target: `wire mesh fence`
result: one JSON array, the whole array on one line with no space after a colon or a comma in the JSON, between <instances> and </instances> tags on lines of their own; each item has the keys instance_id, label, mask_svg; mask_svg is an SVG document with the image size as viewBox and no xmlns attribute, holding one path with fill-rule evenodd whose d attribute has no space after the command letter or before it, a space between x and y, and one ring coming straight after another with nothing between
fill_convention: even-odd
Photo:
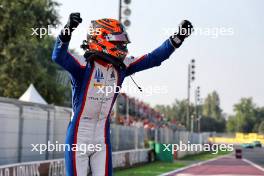
<instances>
[{"instance_id":1,"label":"wire mesh fence","mask_svg":"<svg viewBox=\"0 0 264 176\"><path fill-rule=\"evenodd\" d=\"M0 121L1 125L0 132L0 164L6 164L30 161L37 161L50 159L63 158L63 151L47 151L42 154L32 151L32 144L48 144L48 142L55 144L64 144L67 127L71 117L71 110L70 108L24 102L12 99L2 98L0 96ZM152 129L148 129L111 124L111 138L113 151L118 151L136 149L142 149L148 147L147 143L151 140L161 143L167 143L176 144L180 142L186 143L189 141L192 143L206 143L210 133L203 133L199 134L182 131L174 131L168 128Z\"/></svg>"}]
</instances>

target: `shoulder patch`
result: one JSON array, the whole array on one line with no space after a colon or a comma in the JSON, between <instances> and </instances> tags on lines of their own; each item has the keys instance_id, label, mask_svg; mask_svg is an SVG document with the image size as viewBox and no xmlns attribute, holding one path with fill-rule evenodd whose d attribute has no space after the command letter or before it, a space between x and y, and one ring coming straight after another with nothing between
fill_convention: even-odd
<instances>
[{"instance_id":1,"label":"shoulder patch","mask_svg":"<svg viewBox=\"0 0 264 176\"><path fill-rule=\"evenodd\" d=\"M124 63L126 66L127 67L132 63L135 61L135 57L133 56L129 56L124 59Z\"/></svg>"}]
</instances>

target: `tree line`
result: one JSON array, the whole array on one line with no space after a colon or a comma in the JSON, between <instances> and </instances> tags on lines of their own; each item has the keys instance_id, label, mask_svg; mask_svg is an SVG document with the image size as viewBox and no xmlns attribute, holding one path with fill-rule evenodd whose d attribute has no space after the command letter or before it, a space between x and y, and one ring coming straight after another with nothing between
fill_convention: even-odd
<instances>
[{"instance_id":1,"label":"tree line","mask_svg":"<svg viewBox=\"0 0 264 176\"><path fill-rule=\"evenodd\" d=\"M249 132L255 132L264 134L264 107L259 107L254 103L252 98L241 98L240 102L234 105L234 110L235 114L230 116L229 116L227 124L227 131L232 132L244 132L248 133Z\"/></svg>"},{"instance_id":2,"label":"tree line","mask_svg":"<svg viewBox=\"0 0 264 176\"><path fill-rule=\"evenodd\" d=\"M48 103L53 104L63 105L69 97L66 96L69 91L69 87L58 83L57 78L57 70L61 69L51 62L51 55L54 43L54 37L46 35L45 37L41 38L36 35L32 35L33 31L32 28L45 28L49 25L54 27L59 24L59 16L56 9L59 5L58 3L52 0L23 0L19 1L11 0L1 0L0 5L0 54L0 96L15 98L20 97L32 82Z\"/></svg>"},{"instance_id":3,"label":"tree line","mask_svg":"<svg viewBox=\"0 0 264 176\"><path fill-rule=\"evenodd\" d=\"M198 131L198 122L200 119L200 131L204 132L208 131L223 132L243 132L247 133L251 132L262 133L264 134L264 107L259 107L254 103L252 98L241 98L241 100L233 106L234 110L234 115L229 115L225 114L221 108L220 103L220 99L219 95L216 91L212 91L214 92L208 94L202 103L198 105L191 103L190 106L190 113L194 120L194 131ZM155 108L161 112L168 120L175 120L179 124L186 126L187 108L187 100L177 100L176 98L175 102L170 105L157 105Z\"/></svg>"}]
</instances>

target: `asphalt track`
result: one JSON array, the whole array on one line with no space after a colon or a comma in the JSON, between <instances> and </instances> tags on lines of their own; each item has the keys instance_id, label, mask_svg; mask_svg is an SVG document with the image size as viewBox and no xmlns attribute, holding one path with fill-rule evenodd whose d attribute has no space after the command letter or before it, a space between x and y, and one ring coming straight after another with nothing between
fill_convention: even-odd
<instances>
[{"instance_id":1,"label":"asphalt track","mask_svg":"<svg viewBox=\"0 0 264 176\"><path fill-rule=\"evenodd\" d=\"M263 167L264 169L264 148L255 148L253 149L243 149L243 158L244 158Z\"/></svg>"},{"instance_id":2,"label":"asphalt track","mask_svg":"<svg viewBox=\"0 0 264 176\"><path fill-rule=\"evenodd\" d=\"M236 159L234 155L223 156L218 158L199 163L180 169L178 169L174 171L167 173L161 175L164 176L215 176L213 175L222 176L240 176L238 175L247 176L264 176L264 148L256 148L252 149L243 149L243 159Z\"/></svg>"}]
</instances>

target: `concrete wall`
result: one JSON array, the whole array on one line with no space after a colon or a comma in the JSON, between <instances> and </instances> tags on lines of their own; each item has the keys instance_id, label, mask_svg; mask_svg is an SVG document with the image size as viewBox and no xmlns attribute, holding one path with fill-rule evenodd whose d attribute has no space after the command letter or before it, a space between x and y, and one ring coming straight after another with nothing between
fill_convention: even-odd
<instances>
[{"instance_id":1,"label":"concrete wall","mask_svg":"<svg viewBox=\"0 0 264 176\"><path fill-rule=\"evenodd\" d=\"M43 176L64 176L65 174L65 169L64 160L62 159L58 159L56 160L39 161L31 162L20 163L18 164L6 165L0 166L0 175L3 176L13 176L17 175L36 176L36 175ZM136 164L144 163L148 162L148 154L149 150L147 149L142 149L140 150L131 150L115 152L113 154L113 167L116 168L130 167Z\"/></svg>"}]
</instances>

